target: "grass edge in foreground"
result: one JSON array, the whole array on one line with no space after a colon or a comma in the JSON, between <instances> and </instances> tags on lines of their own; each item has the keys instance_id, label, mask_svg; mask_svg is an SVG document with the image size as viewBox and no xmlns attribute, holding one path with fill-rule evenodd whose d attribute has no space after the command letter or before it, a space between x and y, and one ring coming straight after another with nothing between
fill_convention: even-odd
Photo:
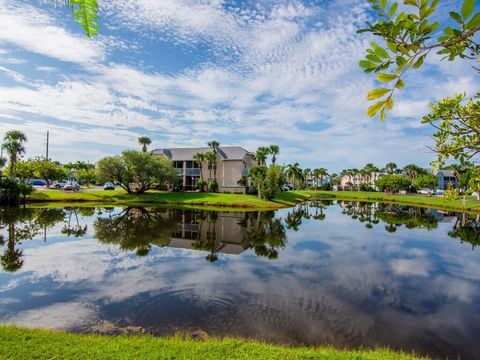
<instances>
[{"instance_id":1,"label":"grass edge in foreground","mask_svg":"<svg viewBox=\"0 0 480 360\"><path fill-rule=\"evenodd\" d=\"M413 355L381 348L373 350L364 349L354 350L343 350L330 347L288 347L250 340L227 338L223 339L215 338L210 338L203 340L195 340L184 336L162 337L155 337L148 335L134 335L110 336L75 334L42 329L32 329L22 328L11 325L0 325L0 358L5 359L121 359L156 359L160 358L179 359L295 359L368 359L377 360L402 359L406 360L427 359Z\"/></svg>"}]
</instances>

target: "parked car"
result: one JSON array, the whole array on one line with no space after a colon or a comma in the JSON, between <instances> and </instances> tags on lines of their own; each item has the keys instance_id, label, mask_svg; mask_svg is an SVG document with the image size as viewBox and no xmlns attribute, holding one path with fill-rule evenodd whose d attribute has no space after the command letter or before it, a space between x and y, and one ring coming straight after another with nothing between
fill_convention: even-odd
<instances>
[{"instance_id":1,"label":"parked car","mask_svg":"<svg viewBox=\"0 0 480 360\"><path fill-rule=\"evenodd\" d=\"M63 188L65 190L67 190L78 191L80 188L79 184L75 181L67 181Z\"/></svg>"},{"instance_id":2,"label":"parked car","mask_svg":"<svg viewBox=\"0 0 480 360\"><path fill-rule=\"evenodd\" d=\"M435 194L435 191L430 189L419 189L418 192L420 194L431 195Z\"/></svg>"},{"instance_id":3,"label":"parked car","mask_svg":"<svg viewBox=\"0 0 480 360\"><path fill-rule=\"evenodd\" d=\"M32 179L28 182L33 186L45 186L46 184L44 180L38 179Z\"/></svg>"},{"instance_id":4,"label":"parked car","mask_svg":"<svg viewBox=\"0 0 480 360\"><path fill-rule=\"evenodd\" d=\"M288 191L293 190L293 186L288 184L284 184L286 185L282 185L281 189L283 190L281 191Z\"/></svg>"},{"instance_id":5,"label":"parked car","mask_svg":"<svg viewBox=\"0 0 480 360\"><path fill-rule=\"evenodd\" d=\"M55 181L52 183L52 187L57 188L57 189L64 188L64 186L65 186L67 182L66 180L61 180L63 181Z\"/></svg>"},{"instance_id":6,"label":"parked car","mask_svg":"<svg viewBox=\"0 0 480 360\"><path fill-rule=\"evenodd\" d=\"M435 193L437 195L444 195L444 191L445 190L437 189Z\"/></svg>"},{"instance_id":7,"label":"parked car","mask_svg":"<svg viewBox=\"0 0 480 360\"><path fill-rule=\"evenodd\" d=\"M115 185L111 182L106 182L103 187L104 190L115 190Z\"/></svg>"}]
</instances>

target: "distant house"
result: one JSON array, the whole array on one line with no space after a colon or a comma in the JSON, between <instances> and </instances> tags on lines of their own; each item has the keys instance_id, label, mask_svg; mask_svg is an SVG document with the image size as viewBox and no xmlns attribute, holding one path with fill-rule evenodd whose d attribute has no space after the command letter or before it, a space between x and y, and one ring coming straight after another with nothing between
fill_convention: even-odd
<instances>
[{"instance_id":1,"label":"distant house","mask_svg":"<svg viewBox=\"0 0 480 360\"><path fill-rule=\"evenodd\" d=\"M340 187L344 188L355 187L360 185L361 184L367 184L373 187L375 187L375 182L380 178L384 176L385 176L385 174L380 172L373 172L372 174L366 175L359 174L353 175L347 175L343 176L340 180Z\"/></svg>"},{"instance_id":2,"label":"distant house","mask_svg":"<svg viewBox=\"0 0 480 360\"><path fill-rule=\"evenodd\" d=\"M450 170L439 170L436 174L438 181L438 189L445 190L446 190L449 183L451 183L452 184L454 188L458 188L458 180L456 175L454 171Z\"/></svg>"},{"instance_id":3,"label":"distant house","mask_svg":"<svg viewBox=\"0 0 480 360\"><path fill-rule=\"evenodd\" d=\"M256 164L252 157L251 153L241 147L233 146L223 146L216 148L216 164L209 165L207 162L202 163L202 171L203 179L207 182L215 177L215 173L220 192L245 193L246 187L244 181L250 168ZM205 153L213 151L208 147L200 147L196 148L179 148L159 149L153 150L153 154L157 156L164 156L171 160L181 180L181 186L184 191L192 191L198 188L197 184L200 179L200 166L192 159L197 152Z\"/></svg>"}]
</instances>

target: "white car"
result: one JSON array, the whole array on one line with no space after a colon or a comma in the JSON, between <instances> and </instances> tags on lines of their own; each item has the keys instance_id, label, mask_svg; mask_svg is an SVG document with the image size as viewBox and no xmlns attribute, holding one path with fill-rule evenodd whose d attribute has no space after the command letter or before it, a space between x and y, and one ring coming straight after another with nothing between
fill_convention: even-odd
<instances>
[{"instance_id":1,"label":"white car","mask_svg":"<svg viewBox=\"0 0 480 360\"><path fill-rule=\"evenodd\" d=\"M430 189L419 189L418 192L420 194L431 195L435 194L435 191Z\"/></svg>"},{"instance_id":2,"label":"white car","mask_svg":"<svg viewBox=\"0 0 480 360\"><path fill-rule=\"evenodd\" d=\"M67 190L78 191L80 188L79 184L75 181L67 181L63 188L65 190Z\"/></svg>"},{"instance_id":3,"label":"white car","mask_svg":"<svg viewBox=\"0 0 480 360\"><path fill-rule=\"evenodd\" d=\"M66 180L61 180L63 181L55 181L52 183L52 187L57 188L57 189L64 188L64 186L65 186L67 182Z\"/></svg>"}]
</instances>

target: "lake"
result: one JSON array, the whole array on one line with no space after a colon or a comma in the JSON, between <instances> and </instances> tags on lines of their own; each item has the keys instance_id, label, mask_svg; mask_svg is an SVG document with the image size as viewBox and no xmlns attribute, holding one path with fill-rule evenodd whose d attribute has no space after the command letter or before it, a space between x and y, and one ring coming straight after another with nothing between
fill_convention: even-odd
<instances>
[{"instance_id":1,"label":"lake","mask_svg":"<svg viewBox=\"0 0 480 360\"><path fill-rule=\"evenodd\" d=\"M162 335L202 330L212 336L238 336L285 344L332 344L339 347L366 347L387 346L397 350L413 351L436 358L479 358L480 306L480 223L477 217L428 209L373 203L317 201L274 212L215 212L166 208L35 208L0 209L0 322L32 326L40 326L84 332L94 331L106 321L119 328L140 327L151 334Z\"/></svg>"}]
</instances>

